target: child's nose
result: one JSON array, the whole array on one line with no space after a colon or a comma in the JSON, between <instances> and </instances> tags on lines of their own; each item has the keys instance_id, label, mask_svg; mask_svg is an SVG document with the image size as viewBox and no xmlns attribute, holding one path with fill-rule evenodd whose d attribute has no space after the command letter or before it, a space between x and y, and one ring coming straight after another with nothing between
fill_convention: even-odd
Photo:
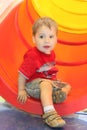
<instances>
[{"instance_id":1,"label":"child's nose","mask_svg":"<svg viewBox=\"0 0 87 130\"><path fill-rule=\"evenodd\" d=\"M48 43L49 42L49 38L45 38L45 42Z\"/></svg>"}]
</instances>

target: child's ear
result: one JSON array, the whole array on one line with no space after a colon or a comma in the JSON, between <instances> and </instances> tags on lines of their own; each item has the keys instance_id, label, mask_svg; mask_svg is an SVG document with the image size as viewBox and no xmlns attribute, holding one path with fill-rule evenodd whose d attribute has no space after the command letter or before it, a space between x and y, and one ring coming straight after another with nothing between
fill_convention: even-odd
<instances>
[{"instance_id":1,"label":"child's ear","mask_svg":"<svg viewBox=\"0 0 87 130\"><path fill-rule=\"evenodd\" d=\"M33 35L32 38L33 43L35 43L35 37Z\"/></svg>"}]
</instances>

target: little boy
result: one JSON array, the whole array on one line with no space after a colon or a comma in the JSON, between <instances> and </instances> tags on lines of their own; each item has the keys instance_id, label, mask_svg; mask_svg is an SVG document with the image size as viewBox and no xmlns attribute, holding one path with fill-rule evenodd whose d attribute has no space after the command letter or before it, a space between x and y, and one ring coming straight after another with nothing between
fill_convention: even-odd
<instances>
[{"instance_id":1,"label":"little boy","mask_svg":"<svg viewBox=\"0 0 87 130\"><path fill-rule=\"evenodd\" d=\"M55 46L57 43L58 27L56 22L52 19L48 17L41 17L43 18L39 18L34 24L32 28L33 34L33 42L35 43L35 47L33 47L29 50L28 50L24 56L24 60L19 69L18 88L18 101L22 103L25 103L27 99L27 94L32 97L41 100L42 107L43 109L43 113L42 117L45 123L51 127L55 128L58 127L62 127L66 124L64 120L58 115L55 109L53 104L56 103L60 103L64 101L70 91L71 87L70 85L64 82L59 81L57 78L57 73L58 71L56 67L55 54L53 50Z\"/></svg>"}]
</instances>

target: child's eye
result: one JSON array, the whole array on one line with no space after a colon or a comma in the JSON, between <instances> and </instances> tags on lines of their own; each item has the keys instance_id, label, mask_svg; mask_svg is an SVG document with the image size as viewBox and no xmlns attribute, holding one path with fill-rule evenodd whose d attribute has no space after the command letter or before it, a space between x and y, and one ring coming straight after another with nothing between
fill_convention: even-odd
<instances>
[{"instance_id":1,"label":"child's eye","mask_svg":"<svg viewBox=\"0 0 87 130\"><path fill-rule=\"evenodd\" d=\"M50 38L53 38L55 36L51 35Z\"/></svg>"},{"instance_id":2,"label":"child's eye","mask_svg":"<svg viewBox=\"0 0 87 130\"><path fill-rule=\"evenodd\" d=\"M42 39L43 37L41 34L40 38Z\"/></svg>"}]
</instances>

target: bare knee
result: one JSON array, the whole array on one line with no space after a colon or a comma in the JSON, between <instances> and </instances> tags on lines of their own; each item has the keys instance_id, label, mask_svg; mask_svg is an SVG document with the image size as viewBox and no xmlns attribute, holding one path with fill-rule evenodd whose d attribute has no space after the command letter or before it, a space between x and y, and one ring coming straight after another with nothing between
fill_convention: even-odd
<instances>
[{"instance_id":1,"label":"bare knee","mask_svg":"<svg viewBox=\"0 0 87 130\"><path fill-rule=\"evenodd\" d=\"M50 89L51 90L52 89L52 85L51 82L47 81L42 81L40 84L40 90L46 90L44 89L49 90Z\"/></svg>"},{"instance_id":2,"label":"bare knee","mask_svg":"<svg viewBox=\"0 0 87 130\"><path fill-rule=\"evenodd\" d=\"M71 85L69 84L66 85L66 86L61 89L65 92L66 92L67 96L70 92L71 90Z\"/></svg>"}]
</instances>

